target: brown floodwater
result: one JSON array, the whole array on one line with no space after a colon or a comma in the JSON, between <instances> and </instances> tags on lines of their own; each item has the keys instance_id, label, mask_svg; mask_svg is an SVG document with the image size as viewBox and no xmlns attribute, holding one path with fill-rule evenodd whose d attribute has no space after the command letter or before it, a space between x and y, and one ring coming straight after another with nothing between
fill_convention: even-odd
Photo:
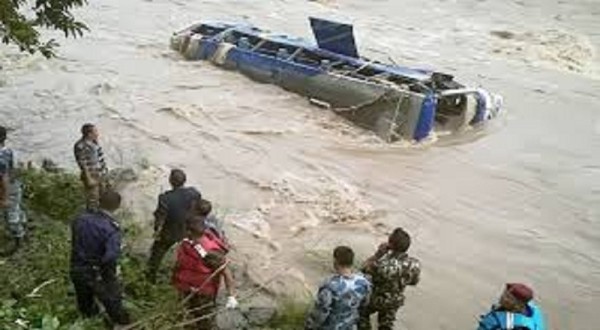
<instances>
[{"instance_id":1,"label":"brown floodwater","mask_svg":"<svg viewBox=\"0 0 600 330\"><path fill-rule=\"evenodd\" d=\"M600 2L590 0L558 1L384 1L266 1L95 0L76 14L92 29L83 39L61 41L59 58L50 61L17 53L13 48L0 47L0 123L13 128L9 141L22 159L52 158L73 169L71 149L81 124L89 121L98 123L111 167L132 166L140 171L140 181L127 190L126 200L141 223L149 226L157 193L167 188L166 176L172 166L186 169L191 183L217 205L236 247L235 261L247 265L256 278L265 278L290 265L295 270L278 289L304 286L311 291L328 271L329 252L338 244L351 245L362 258L372 252L390 230L401 225L413 233L412 253L423 262L422 283L410 290L398 325L410 329L474 329L478 318L497 298L505 281L530 283L547 315L551 329L590 330L600 325L600 73L596 54L600 41ZM246 21L281 32L310 37L308 19L312 15L354 23L359 49L364 56L452 73L459 79L504 95L506 113L488 126L453 135L440 134L436 140L420 145L386 144L302 98L274 86L258 84L237 73L225 71L206 63L184 61L167 47L170 33L198 20Z\"/></svg>"}]
</instances>

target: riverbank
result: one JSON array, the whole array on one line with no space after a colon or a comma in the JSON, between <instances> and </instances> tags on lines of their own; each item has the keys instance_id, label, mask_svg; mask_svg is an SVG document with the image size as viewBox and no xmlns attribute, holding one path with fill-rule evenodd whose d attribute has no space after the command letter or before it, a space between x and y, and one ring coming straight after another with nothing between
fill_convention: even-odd
<instances>
[{"instance_id":1,"label":"riverbank","mask_svg":"<svg viewBox=\"0 0 600 330\"><path fill-rule=\"evenodd\" d=\"M25 246L12 256L0 259L0 329L42 329L47 330L70 329L105 329L107 324L103 318L85 320L80 318L76 309L74 292L68 274L70 250L70 222L80 211L84 203L81 184L77 176L62 170L51 172L31 167L23 171L21 175L25 188L25 203L29 217L29 236ZM123 283L125 307L132 313L135 323L134 329L167 329L183 321L183 310L180 305L179 298L169 280L172 255L168 256L161 269L158 283L152 286L144 278L146 255L135 250L135 244L145 230L132 219L134 213L125 209L119 211L117 217L121 223L124 236L123 253L119 263ZM265 295L259 283L251 283L237 264L234 269L240 294L241 308L236 311L221 310L218 320L222 329L301 329L307 301L278 301L271 296Z\"/></svg>"},{"instance_id":2,"label":"riverbank","mask_svg":"<svg viewBox=\"0 0 600 330\"><path fill-rule=\"evenodd\" d=\"M127 202L141 228L150 228L157 194L166 187L170 168L184 168L190 185L197 187L228 219L228 232L236 243L237 260L248 264L249 275L258 281L293 266L285 281L297 287L301 297L311 290L329 273L330 251L337 245L350 245L362 256L372 253L393 227L402 226L414 236L411 252L423 262L423 282L407 293L407 303L399 315L400 326L412 330L472 329L479 315L489 309L507 281L529 283L547 316L550 329L586 330L600 322L600 167L600 118L600 80L596 79L600 45L600 12L597 1L579 0L550 2L545 0L465 1L329 1L327 5L317 2L269 0L257 1L104 0L90 3L76 14L91 28L84 38L69 41L55 35L61 44L59 57L49 61L0 46L0 119L12 129L8 142L20 159L52 158L65 168L76 168L71 149L84 122L93 122L100 128L102 144L109 167L135 167L140 179L127 189ZM238 74L205 63L185 61L168 47L171 33L194 22L206 20L245 22L286 34L310 37L309 15L353 24L360 55L384 62L390 57L399 64L451 73L456 79L499 92L506 102L505 117L481 129L441 138L433 144L422 146L387 145L300 97L275 87L256 83ZM151 241L151 232L142 231L135 242L144 254ZM282 280L270 286L284 288Z\"/></svg>"}]
</instances>

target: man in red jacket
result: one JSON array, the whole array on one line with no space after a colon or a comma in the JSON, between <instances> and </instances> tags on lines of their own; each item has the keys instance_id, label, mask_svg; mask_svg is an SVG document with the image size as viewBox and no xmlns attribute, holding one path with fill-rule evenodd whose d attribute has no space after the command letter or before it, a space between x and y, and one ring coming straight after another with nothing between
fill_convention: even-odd
<instances>
[{"instance_id":1,"label":"man in red jacket","mask_svg":"<svg viewBox=\"0 0 600 330\"><path fill-rule=\"evenodd\" d=\"M215 329L215 316L216 299L222 277L228 293L226 308L236 308L238 304L235 295L235 289L232 275L228 265L228 261L225 256L229 250L228 245L211 230L205 230L204 218L200 216L194 216L187 220L188 237L181 242L177 250L177 260L173 275L173 284L185 299L186 305L195 321L192 325L192 329Z\"/></svg>"}]
</instances>

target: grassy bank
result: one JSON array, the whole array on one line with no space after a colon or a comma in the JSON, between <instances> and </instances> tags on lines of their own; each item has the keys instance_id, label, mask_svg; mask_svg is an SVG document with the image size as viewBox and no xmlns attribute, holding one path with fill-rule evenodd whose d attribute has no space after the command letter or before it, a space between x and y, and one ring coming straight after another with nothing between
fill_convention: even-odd
<instances>
[{"instance_id":1,"label":"grassy bank","mask_svg":"<svg viewBox=\"0 0 600 330\"><path fill-rule=\"evenodd\" d=\"M0 260L0 329L105 329L105 321L101 318L86 320L80 319L75 306L75 298L68 274L70 250L70 222L82 209L84 203L81 184L77 176L66 172L49 173L38 169L27 169L22 172L21 177L25 187L24 200L29 218L30 235L27 244L10 258ZM150 315L167 312L177 308L177 297L174 291L166 282L158 285L149 285L143 278L145 257L133 255L126 246L120 262L125 292L125 304L136 320L141 320ZM124 242L133 240L140 230L130 225L133 221L124 221ZM171 321L168 317L160 317L144 323L144 327L149 329L156 328Z\"/></svg>"},{"instance_id":2,"label":"grassy bank","mask_svg":"<svg viewBox=\"0 0 600 330\"><path fill-rule=\"evenodd\" d=\"M29 219L30 234L27 244L10 258L0 259L0 329L41 329L45 330L68 329L106 329L106 321L101 317L86 320L80 318L76 309L74 291L71 285L68 272L70 251L70 222L81 211L84 204L81 183L76 175L60 171L51 173L35 168L23 170L21 177L25 186L25 203ZM122 212L120 216L124 233L125 248L120 263L125 299L125 305L139 325L136 329L153 329L166 328L182 320L182 311L176 292L168 283L169 269L165 265L158 284L152 285L144 280L145 256L136 255L127 247L127 242L133 242L140 234L140 228L134 227L129 212ZM285 301L280 304L278 312L265 329L302 329L305 313L308 305L304 302Z\"/></svg>"},{"instance_id":3,"label":"grassy bank","mask_svg":"<svg viewBox=\"0 0 600 330\"><path fill-rule=\"evenodd\" d=\"M0 329L90 329L102 327L101 320L79 320L75 307L73 294L68 277L68 271L70 244L68 222L78 211L83 202L79 180L75 176L63 173L50 174L37 169L28 169L23 172L21 177L25 185L25 202L28 213L31 234L25 247L9 258L1 261L0 268Z\"/></svg>"}]
</instances>

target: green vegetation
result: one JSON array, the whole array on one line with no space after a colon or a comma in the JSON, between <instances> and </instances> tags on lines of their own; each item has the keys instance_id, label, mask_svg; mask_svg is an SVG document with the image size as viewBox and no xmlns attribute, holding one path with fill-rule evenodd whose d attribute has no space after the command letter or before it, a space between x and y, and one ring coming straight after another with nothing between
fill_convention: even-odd
<instances>
[{"instance_id":1,"label":"green vegetation","mask_svg":"<svg viewBox=\"0 0 600 330\"><path fill-rule=\"evenodd\" d=\"M80 210L83 204L82 189L78 176L64 172L52 173L32 168L22 171L21 177L25 185L25 202L30 220L30 238L24 248L6 260L0 260L0 329L41 329L45 330L66 329L105 329L105 321L100 318L89 320L80 319L76 309L74 292L68 275L70 251L70 222ZM125 291L125 304L136 320L141 320L151 315L161 314L161 316L144 323L144 328L153 329L165 324L179 310L178 297L165 278L159 285L150 285L142 278L146 259L142 256L136 256L126 247L120 262ZM126 242L139 233L139 228L127 225L124 230ZM131 216L126 212L122 212L122 216ZM168 275L168 269L161 272Z\"/></svg>"},{"instance_id":2,"label":"green vegetation","mask_svg":"<svg viewBox=\"0 0 600 330\"><path fill-rule=\"evenodd\" d=\"M29 218L30 238L23 248L8 259L0 259L0 329L83 330L106 329L106 321L101 317L94 319L81 319L76 309L74 292L69 278L70 236L69 224L84 205L81 183L76 175L60 171L51 173L38 169L30 168L22 171L20 176L25 184L25 203ZM134 253L129 246L125 246L120 262L125 298L125 305L138 325L135 329L164 329L182 320L182 310L177 293L169 284L170 270L166 264L159 273L158 284L152 285L145 280L144 274L146 257ZM308 301L290 301L281 302L275 317L268 325L268 329L302 329L306 312L309 306ZM125 243L134 241L141 234L141 228L133 226L132 214L125 209L118 217L122 220ZM5 234L0 230L0 237Z\"/></svg>"},{"instance_id":3,"label":"green vegetation","mask_svg":"<svg viewBox=\"0 0 600 330\"><path fill-rule=\"evenodd\" d=\"M60 171L52 173L40 169L32 168L20 171L19 176L24 186L24 199L27 209L38 214L42 214L54 220L64 223L68 223L82 208L85 203L82 184L80 179L76 175Z\"/></svg>"},{"instance_id":4,"label":"green vegetation","mask_svg":"<svg viewBox=\"0 0 600 330\"><path fill-rule=\"evenodd\" d=\"M89 329L98 328L100 320L85 321L78 320L68 274L70 247L68 220L74 216L82 202L80 183L74 176L60 173L52 174L35 169L24 170L21 177L26 185L25 200L33 232L25 247L7 260L2 260L0 266L0 309L0 328L7 329ZM38 215L41 210L52 217Z\"/></svg>"},{"instance_id":5,"label":"green vegetation","mask_svg":"<svg viewBox=\"0 0 600 330\"><path fill-rule=\"evenodd\" d=\"M295 300L289 299L289 300L280 301L278 310L274 318L269 322L268 326L273 329L300 330L304 329L304 324L307 313L311 305L309 300Z\"/></svg>"},{"instance_id":6,"label":"green vegetation","mask_svg":"<svg viewBox=\"0 0 600 330\"><path fill-rule=\"evenodd\" d=\"M69 253L69 228L65 223L34 218L34 221L39 221L35 230L35 239L30 240L24 249L20 251L9 260L4 260L0 266L0 300L0 328L5 329L87 329L98 328L101 324L100 320L86 321L78 320L74 302L74 297L68 275Z\"/></svg>"},{"instance_id":7,"label":"green vegetation","mask_svg":"<svg viewBox=\"0 0 600 330\"><path fill-rule=\"evenodd\" d=\"M84 31L88 30L85 24L76 20L72 14L72 10L85 4L86 0L38 0L34 2L26 0L0 0L0 37L4 44L15 44L23 51L28 52L32 54L39 51L46 57L53 57L55 48L58 45L55 40L51 39L47 41L40 40L40 34L39 30L43 28L62 31L66 37L75 37L82 36Z\"/></svg>"}]
</instances>

